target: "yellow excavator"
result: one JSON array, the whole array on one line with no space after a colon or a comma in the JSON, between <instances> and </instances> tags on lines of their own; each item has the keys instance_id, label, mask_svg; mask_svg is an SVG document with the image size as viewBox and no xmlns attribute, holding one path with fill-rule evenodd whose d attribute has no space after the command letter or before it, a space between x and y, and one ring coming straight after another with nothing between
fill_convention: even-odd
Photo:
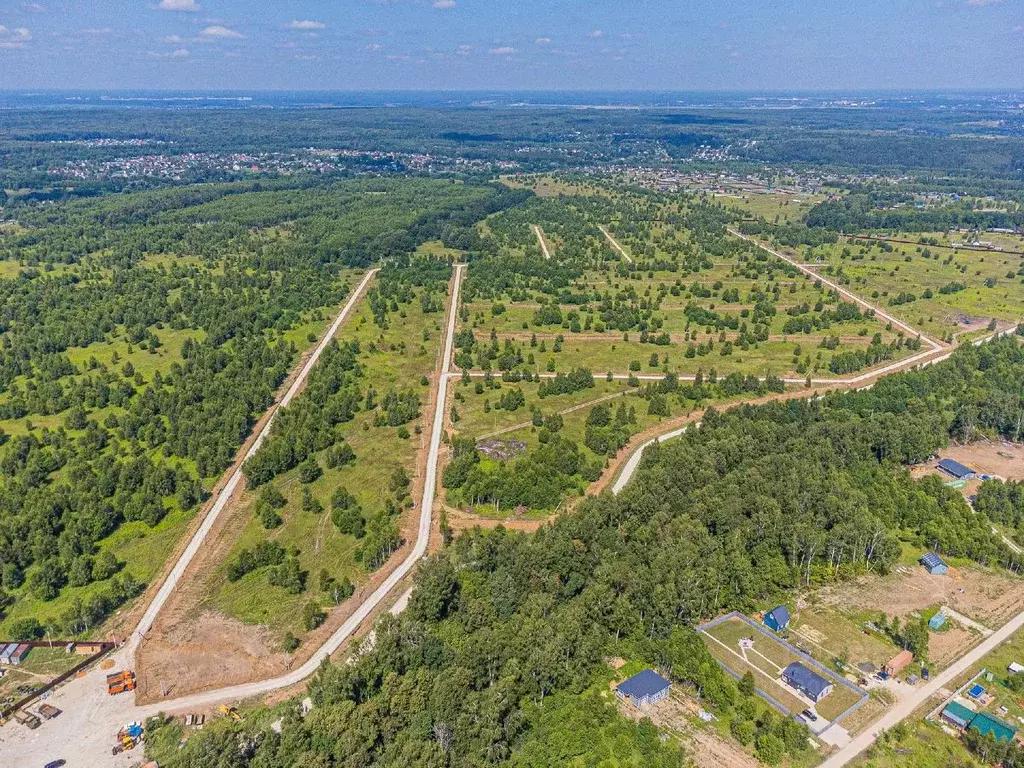
<instances>
[{"instance_id":1,"label":"yellow excavator","mask_svg":"<svg viewBox=\"0 0 1024 768\"><path fill-rule=\"evenodd\" d=\"M236 708L223 705L218 705L217 710L221 716L233 719L235 722L239 723L243 722L243 718L238 712Z\"/></svg>"}]
</instances>

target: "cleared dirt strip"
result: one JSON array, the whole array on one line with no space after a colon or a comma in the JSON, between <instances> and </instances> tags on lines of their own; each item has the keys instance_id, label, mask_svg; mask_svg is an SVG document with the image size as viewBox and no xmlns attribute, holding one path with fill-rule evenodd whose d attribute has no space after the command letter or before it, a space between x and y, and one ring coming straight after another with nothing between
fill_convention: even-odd
<instances>
[{"instance_id":1,"label":"cleared dirt strip","mask_svg":"<svg viewBox=\"0 0 1024 768\"><path fill-rule=\"evenodd\" d=\"M625 260L630 263L633 263L633 259L626 252L603 225L598 225L599 230L603 233L610 244L620 255Z\"/></svg>"}]
</instances>

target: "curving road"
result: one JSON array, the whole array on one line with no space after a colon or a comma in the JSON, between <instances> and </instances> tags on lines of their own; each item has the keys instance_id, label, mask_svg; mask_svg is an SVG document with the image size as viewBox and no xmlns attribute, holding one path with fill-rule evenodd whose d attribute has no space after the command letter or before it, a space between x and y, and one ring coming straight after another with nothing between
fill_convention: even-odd
<instances>
[{"instance_id":1,"label":"curving road","mask_svg":"<svg viewBox=\"0 0 1024 768\"><path fill-rule=\"evenodd\" d=\"M446 324L441 371L438 380L434 414L416 542L407 557L305 663L286 674L274 678L181 697L146 706L135 706L129 697L106 697L101 678L106 673L96 668L54 692L51 702L66 710L58 721L62 742L76 744L76 766L131 765L131 752L112 759L108 752L114 730L126 721L144 718L162 711L189 711L260 695L298 684L312 674L324 660L340 648L407 575L426 552L429 540L449 380L459 374L450 373L458 304L465 265L456 265ZM241 481L241 471L236 468L145 612L129 641L112 658L121 666L129 666L139 643L148 631ZM53 726L45 726L35 731L12 726L0 730L0 765L29 765L56 756L48 738ZM372 269L362 280L266 422L244 458L253 455L268 434L276 411L291 402L331 339L356 304L377 271ZM928 365L948 358L953 351L922 335L931 349L853 378L815 382L852 386L916 364ZM856 739L825 763L828 768L843 765L872 743L877 733L911 714L902 704L887 713L872 729ZM1024 624L1024 612L1005 625L933 681L937 685L962 671ZM682 435L690 424L649 440L633 450L611 490L619 493L634 475L646 446ZM733 231L794 266L915 336L917 331L779 253ZM394 614L403 610L408 601L408 590L391 609ZM532 225L546 257L551 258L540 230ZM975 344L1016 330L1011 328L977 340Z\"/></svg>"}]
</instances>

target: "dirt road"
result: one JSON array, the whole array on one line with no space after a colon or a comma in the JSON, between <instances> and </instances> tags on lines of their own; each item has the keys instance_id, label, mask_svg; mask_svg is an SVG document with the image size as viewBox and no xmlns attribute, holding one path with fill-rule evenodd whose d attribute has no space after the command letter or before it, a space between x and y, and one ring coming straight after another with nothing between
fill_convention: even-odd
<instances>
[{"instance_id":1,"label":"dirt road","mask_svg":"<svg viewBox=\"0 0 1024 768\"><path fill-rule=\"evenodd\" d=\"M628 255L620 245L603 225L598 225L598 229L602 232L610 244L620 255L624 260L630 263L634 263L632 257Z\"/></svg>"},{"instance_id":2,"label":"dirt road","mask_svg":"<svg viewBox=\"0 0 1024 768\"><path fill-rule=\"evenodd\" d=\"M434 417L416 542L407 557L305 663L285 675L270 679L201 693L140 707L135 705L130 695L108 697L103 686L105 671L97 668L55 691L49 701L66 712L61 718L33 732L13 723L0 730L0 764L17 766L41 764L60 755L59 744L74 744L75 765L89 767L130 765L138 760L138 755L127 754L111 759L110 749L116 729L130 720L140 720L159 712L178 712L207 709L214 704L242 700L294 685L312 675L323 661L337 650L406 577L426 551L430 532L447 388L450 375L444 374L439 377ZM168 595L201 544L206 521L165 582L172 585L166 592L160 591L139 625L142 632L151 625ZM447 371L451 363L459 294L465 267L457 264L455 284L448 313L441 371ZM364 280L282 401L290 402L315 363L320 351L336 330L371 277L372 273ZM128 643L113 655L117 668L131 667L135 643ZM222 495L207 516L213 517L222 510L234 488L229 483ZM407 602L406 592L391 610L400 611Z\"/></svg>"},{"instance_id":3,"label":"dirt road","mask_svg":"<svg viewBox=\"0 0 1024 768\"><path fill-rule=\"evenodd\" d=\"M137 625L127 644L128 653L132 654L153 623L205 540L217 519L232 497L242 479L241 464L256 453L270 432L276 411L287 406L301 389L310 372L315 366L322 352L334 337L338 329L351 312L378 270L374 269L367 272L300 371L247 451L242 462L237 462L229 480L221 490L202 523L166 578Z\"/></svg>"},{"instance_id":4,"label":"dirt road","mask_svg":"<svg viewBox=\"0 0 1024 768\"><path fill-rule=\"evenodd\" d=\"M545 258L550 259L551 257L544 235L540 227L536 225L530 225L538 241Z\"/></svg>"},{"instance_id":5,"label":"dirt road","mask_svg":"<svg viewBox=\"0 0 1024 768\"><path fill-rule=\"evenodd\" d=\"M864 300L841 286L816 272L809 266L796 261L790 257L764 244L752 237L745 235L734 229L728 228L729 232L735 236L752 243L810 276L836 291L841 295L863 307L874 311L878 317L882 318L904 331L911 338L920 335L923 342L927 343L933 351L944 348L940 343L888 313Z\"/></svg>"}]
</instances>

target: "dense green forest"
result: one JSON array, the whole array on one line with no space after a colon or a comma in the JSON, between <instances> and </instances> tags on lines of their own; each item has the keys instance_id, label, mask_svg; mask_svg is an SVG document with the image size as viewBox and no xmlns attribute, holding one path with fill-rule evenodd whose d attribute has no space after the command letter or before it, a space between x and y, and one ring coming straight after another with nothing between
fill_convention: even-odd
<instances>
[{"instance_id":1,"label":"dense green forest","mask_svg":"<svg viewBox=\"0 0 1024 768\"><path fill-rule=\"evenodd\" d=\"M84 633L144 586L114 548L99 545L127 521L156 527L167 514L194 511L213 479L226 467L298 357L350 290L352 270L385 260L414 279L417 271L407 255L422 242L472 229L474 222L529 195L497 185L409 179L316 183L312 180L249 182L170 189L19 208L15 227L0 230L0 263L15 266L15 275L0 283L0 619L23 598L33 600L52 635ZM33 636L43 630L32 611L18 615L17 635ZM86 588L56 611L45 607L66 589Z\"/></svg>"},{"instance_id":2,"label":"dense green forest","mask_svg":"<svg viewBox=\"0 0 1024 768\"><path fill-rule=\"evenodd\" d=\"M873 190L866 193L854 193L837 200L829 200L816 205L807 216L808 226L849 233L873 230L884 230L902 232L938 232L957 228L980 229L1024 227L1024 212L977 211L970 205L950 204L941 208L917 210L905 194L894 198L891 192ZM895 203L906 207L892 207Z\"/></svg>"},{"instance_id":3,"label":"dense green forest","mask_svg":"<svg viewBox=\"0 0 1024 768\"><path fill-rule=\"evenodd\" d=\"M1020 111L973 103L953 109L923 109L887 99L873 109L802 108L789 110L738 108L689 110L668 106L639 110L582 110L511 108L366 107L359 109L204 109L200 110L99 108L61 111L58 126L52 109L5 110L5 134L0 139L0 188L22 190L15 199L30 202L167 184L235 180L250 175L244 167L189 171L179 180L140 177L74 181L47 171L79 162L109 162L155 154L297 152L312 148L387 153L419 153L491 163L512 163L524 171L586 168L612 161L642 163L657 155L671 162L688 161L700 146L728 148L735 168L750 171L768 164L850 170L947 172L959 179L1019 176L1024 166ZM398 159L385 157L347 158L341 176L416 173ZM93 139L159 141L138 146L91 146L85 143Z\"/></svg>"},{"instance_id":4,"label":"dense green forest","mask_svg":"<svg viewBox=\"0 0 1024 768\"><path fill-rule=\"evenodd\" d=\"M238 736L221 729L194 734L183 749L161 755L173 766L410 765L535 765L601 760L609 705L594 697L608 675L602 659L618 654L654 665L694 692L769 762L807 747L799 725L761 710L746 686L726 678L689 627L728 609L747 609L801 587L891 568L903 542L986 563L1017 566L1014 554L992 533L986 514L973 514L960 495L932 477L915 483L905 468L953 439L1013 434L1024 406L1024 350L1015 336L977 347L964 346L942 364L885 378L870 390L707 413L700 428L648 451L634 480L621 495L594 497L530 537L498 529L465 533L423 565L407 612L378 623L375 643L350 664L324 666L310 685L315 708L307 718L286 715L281 733L266 732L253 749L240 751ZM679 753L625 724L644 765L680 765ZM154 724L157 742L176 743L175 726Z\"/></svg>"}]
</instances>

